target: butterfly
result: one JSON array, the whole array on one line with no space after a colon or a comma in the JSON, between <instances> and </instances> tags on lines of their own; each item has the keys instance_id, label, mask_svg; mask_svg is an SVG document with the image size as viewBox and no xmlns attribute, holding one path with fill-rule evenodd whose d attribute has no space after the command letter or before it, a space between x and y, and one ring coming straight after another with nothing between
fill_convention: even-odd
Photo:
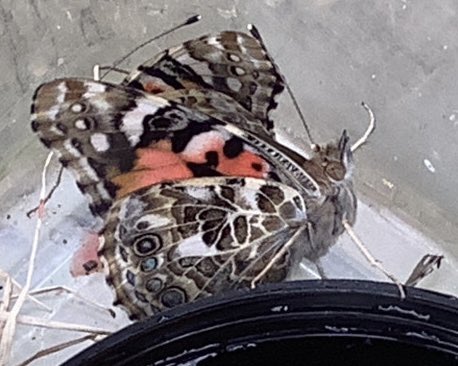
<instances>
[{"instance_id":1,"label":"butterfly","mask_svg":"<svg viewBox=\"0 0 458 366\"><path fill-rule=\"evenodd\" d=\"M61 163L74 174L79 188L89 200L92 213L104 219L105 225L100 234L100 255L107 273L107 282L114 287L118 304L124 307L132 318L140 319L171 307L230 289L285 280L304 256L314 262L325 253L343 231L342 218L354 224L356 212L356 200L352 185L353 158L346 131L338 141L316 146L313 156L308 159L276 141L270 113L276 106L275 98L284 88L284 81L256 30L251 35L228 31L188 41L177 47L169 49L142 65L119 85L76 78L57 79L38 87L32 102L32 128L44 145L56 153Z\"/></svg>"}]
</instances>

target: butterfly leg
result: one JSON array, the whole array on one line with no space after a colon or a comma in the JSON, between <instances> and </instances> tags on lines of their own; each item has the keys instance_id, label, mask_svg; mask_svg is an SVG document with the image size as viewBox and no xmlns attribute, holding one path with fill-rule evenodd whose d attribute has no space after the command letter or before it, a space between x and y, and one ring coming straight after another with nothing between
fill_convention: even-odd
<instances>
[{"instance_id":1,"label":"butterfly leg","mask_svg":"<svg viewBox=\"0 0 458 366\"><path fill-rule=\"evenodd\" d=\"M405 282L405 286L410 286L414 287L424 278L430 274L436 269L440 269L441 262L444 257L443 255L426 254L418 263L414 269L411 274Z\"/></svg>"},{"instance_id":2,"label":"butterfly leg","mask_svg":"<svg viewBox=\"0 0 458 366\"><path fill-rule=\"evenodd\" d=\"M371 108L364 102L362 102L362 105L364 109L368 112L370 118L368 127L363 136L359 139L352 145L351 150L353 152L355 151L364 144L366 143L369 137L373 132L375 130L376 122L375 116Z\"/></svg>"},{"instance_id":3,"label":"butterfly leg","mask_svg":"<svg viewBox=\"0 0 458 366\"><path fill-rule=\"evenodd\" d=\"M342 222L345 229L353 241L361 252L371 265L377 269L381 272L393 282L398 288L400 295L401 299L404 299L406 296L403 284L393 275L386 270L384 268L381 264L369 251L360 239L356 234L351 226L346 219L342 221Z\"/></svg>"},{"instance_id":4,"label":"butterfly leg","mask_svg":"<svg viewBox=\"0 0 458 366\"><path fill-rule=\"evenodd\" d=\"M291 246L295 244L300 235L309 227L305 225L298 229L294 235L288 240L269 262L264 268L251 282L251 289L255 288L257 283L265 276L275 263L278 260L289 250Z\"/></svg>"},{"instance_id":5,"label":"butterfly leg","mask_svg":"<svg viewBox=\"0 0 458 366\"><path fill-rule=\"evenodd\" d=\"M322 280L325 280L329 278L326 273L320 259L317 259L314 263L318 272L319 276Z\"/></svg>"}]
</instances>

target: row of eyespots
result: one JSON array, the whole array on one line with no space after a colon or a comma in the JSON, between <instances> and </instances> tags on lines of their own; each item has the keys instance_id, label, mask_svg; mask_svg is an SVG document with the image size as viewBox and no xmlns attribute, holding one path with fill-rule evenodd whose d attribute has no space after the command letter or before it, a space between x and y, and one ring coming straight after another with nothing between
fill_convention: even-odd
<instances>
[{"instance_id":1,"label":"row of eyespots","mask_svg":"<svg viewBox=\"0 0 458 366\"><path fill-rule=\"evenodd\" d=\"M184 289L176 287L165 288L164 282L159 278L154 277L147 280L145 284L145 289L150 293L156 296L162 305L167 308L173 307L181 304L187 302L187 295ZM127 269L126 274L127 282L135 288L135 274ZM134 291L136 298L142 302L148 302L147 295L144 294L137 289Z\"/></svg>"}]
</instances>

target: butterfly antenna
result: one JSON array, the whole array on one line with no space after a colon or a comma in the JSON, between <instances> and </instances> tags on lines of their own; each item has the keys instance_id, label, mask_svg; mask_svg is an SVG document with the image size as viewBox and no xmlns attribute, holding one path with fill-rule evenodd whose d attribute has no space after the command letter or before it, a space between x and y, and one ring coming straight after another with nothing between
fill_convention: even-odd
<instances>
[{"instance_id":1,"label":"butterfly antenna","mask_svg":"<svg viewBox=\"0 0 458 366\"><path fill-rule=\"evenodd\" d=\"M376 119L374 114L371 108L364 102L360 103L369 115L370 120L367 129L361 138L359 138L352 146L350 151L354 152L364 144L366 143L369 137L373 132L375 130L376 124Z\"/></svg>"},{"instance_id":2,"label":"butterfly antenna","mask_svg":"<svg viewBox=\"0 0 458 366\"><path fill-rule=\"evenodd\" d=\"M283 80L287 91L289 95L305 129L308 139L313 146L315 144L313 139L308 125L300 107L295 97L293 92L288 83L285 77L282 75ZM253 37L257 39L262 45L267 54L268 59L272 62L273 65L277 68L276 64L273 59L267 51L267 49L259 31L256 26L252 24L248 24L247 28Z\"/></svg>"},{"instance_id":3,"label":"butterfly antenna","mask_svg":"<svg viewBox=\"0 0 458 366\"><path fill-rule=\"evenodd\" d=\"M287 82L285 82L285 85L288 93L299 116L305 129L306 133L311 144L311 145L315 145L314 139L312 138L310 130L300 107L296 99L292 90Z\"/></svg>"},{"instance_id":4,"label":"butterfly antenna","mask_svg":"<svg viewBox=\"0 0 458 366\"><path fill-rule=\"evenodd\" d=\"M154 37L147 40L136 47L124 56L118 60L114 62L112 66L110 66L106 72L100 77L100 81L101 80L106 77L107 74L116 69L116 67L140 49L162 37L175 31L181 28L195 23L201 20L201 15L194 15L186 20L186 21L167 30Z\"/></svg>"},{"instance_id":5,"label":"butterfly antenna","mask_svg":"<svg viewBox=\"0 0 458 366\"><path fill-rule=\"evenodd\" d=\"M421 280L427 276L436 269L440 269L441 262L444 258L444 256L440 255L426 254L418 263L405 283L405 286L416 286Z\"/></svg>"}]
</instances>

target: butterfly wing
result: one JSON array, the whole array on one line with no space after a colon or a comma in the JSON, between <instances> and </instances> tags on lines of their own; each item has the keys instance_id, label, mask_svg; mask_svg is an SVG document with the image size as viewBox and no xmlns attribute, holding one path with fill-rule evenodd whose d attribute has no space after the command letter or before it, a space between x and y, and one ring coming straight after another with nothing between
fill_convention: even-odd
<instances>
[{"instance_id":1,"label":"butterfly wing","mask_svg":"<svg viewBox=\"0 0 458 366\"><path fill-rule=\"evenodd\" d=\"M300 173L300 169L291 174L284 169L284 162L278 159L278 151L269 143L232 125L168 100L135 89L83 79L61 79L43 85L36 90L32 107L32 128L46 146L57 153L62 164L74 173L79 187L89 198L92 212L103 217L113 201L141 188L162 182L208 176L244 176L281 181L295 187L293 175ZM302 178L310 180L305 172Z\"/></svg>"},{"instance_id":2,"label":"butterfly wing","mask_svg":"<svg viewBox=\"0 0 458 366\"><path fill-rule=\"evenodd\" d=\"M156 95L185 106L189 108L206 114L218 120L233 124L240 128L251 132L259 136L270 138L274 136L273 130L266 129L264 124L251 113L233 99L225 94L209 89L179 89L158 94Z\"/></svg>"},{"instance_id":3,"label":"butterfly wing","mask_svg":"<svg viewBox=\"0 0 458 366\"><path fill-rule=\"evenodd\" d=\"M306 239L306 207L301 195L293 189L281 184L252 178L216 177L194 179L157 185L135 193L124 199L117 201L108 214L100 254L109 273L107 279L116 290L117 302L124 306L132 317L141 318L171 307L233 288L248 287L281 249L288 243L288 249L272 265L259 282L276 282L284 280L293 266L301 259Z\"/></svg>"},{"instance_id":4,"label":"butterfly wing","mask_svg":"<svg viewBox=\"0 0 458 366\"><path fill-rule=\"evenodd\" d=\"M274 123L269 119L269 112L276 107L275 97L284 90L284 81L276 66L271 60L262 42L256 38L241 32L226 31L215 35L209 35L188 41L181 45L167 50L138 67L136 71L125 79L124 84L133 87L155 94L167 91L181 89L207 89L222 93L234 99L248 111L252 113L256 120L260 121L264 129L271 131Z\"/></svg>"}]
</instances>

